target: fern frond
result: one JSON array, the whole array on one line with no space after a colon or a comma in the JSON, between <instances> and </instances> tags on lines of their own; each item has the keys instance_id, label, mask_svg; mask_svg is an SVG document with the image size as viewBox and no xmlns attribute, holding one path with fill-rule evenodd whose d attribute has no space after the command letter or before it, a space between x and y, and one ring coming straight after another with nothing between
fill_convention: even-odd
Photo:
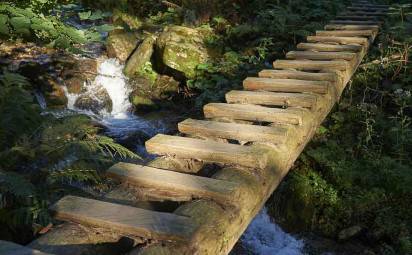
<instances>
[{"instance_id":1,"label":"fern frond","mask_svg":"<svg viewBox=\"0 0 412 255\"><path fill-rule=\"evenodd\" d=\"M35 188L32 183L21 175L16 173L10 172L0 171L0 193L8 193L16 197L20 198L24 198L33 197L36 193Z\"/></svg>"},{"instance_id":2,"label":"fern frond","mask_svg":"<svg viewBox=\"0 0 412 255\"><path fill-rule=\"evenodd\" d=\"M80 182L84 183L85 182L89 182L95 184L99 183L101 180L99 176L95 170L75 169L62 169L64 170L59 170L51 172L47 177L47 181L52 184L59 183L65 183Z\"/></svg>"}]
</instances>

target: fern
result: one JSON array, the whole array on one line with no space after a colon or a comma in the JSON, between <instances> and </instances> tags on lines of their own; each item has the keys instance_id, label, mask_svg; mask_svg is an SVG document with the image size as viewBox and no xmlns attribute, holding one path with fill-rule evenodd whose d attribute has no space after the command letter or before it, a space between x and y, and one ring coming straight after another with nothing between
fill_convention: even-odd
<instances>
[{"instance_id":1,"label":"fern","mask_svg":"<svg viewBox=\"0 0 412 255\"><path fill-rule=\"evenodd\" d=\"M88 182L89 183L96 184L101 182L101 180L99 176L95 170L73 169L64 169L62 170L57 170L50 173L47 177L47 182L51 184L62 183L82 182L84 183Z\"/></svg>"},{"instance_id":2,"label":"fern","mask_svg":"<svg viewBox=\"0 0 412 255\"><path fill-rule=\"evenodd\" d=\"M8 172L0 171L0 193L3 194L11 194L16 197L20 198L24 198L31 197L35 195L35 188L33 184L21 175L12 172Z\"/></svg>"}]
</instances>

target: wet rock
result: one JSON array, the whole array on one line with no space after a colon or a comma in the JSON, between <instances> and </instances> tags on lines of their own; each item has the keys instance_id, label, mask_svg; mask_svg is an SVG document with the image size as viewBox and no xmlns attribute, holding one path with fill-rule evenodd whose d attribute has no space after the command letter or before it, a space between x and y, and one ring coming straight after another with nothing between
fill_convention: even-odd
<instances>
[{"instance_id":1,"label":"wet rock","mask_svg":"<svg viewBox=\"0 0 412 255\"><path fill-rule=\"evenodd\" d=\"M110 33L110 34L107 40L107 53L108 57L112 58L116 58L120 60L121 63L125 63L136 47L138 43L138 39L136 35L136 34L129 32L116 32L114 33Z\"/></svg>"},{"instance_id":2,"label":"wet rock","mask_svg":"<svg viewBox=\"0 0 412 255\"><path fill-rule=\"evenodd\" d=\"M98 113L103 110L110 112L112 111L112 102L110 97L106 89L102 87L98 87L95 91L90 91L87 93L80 95L76 100L74 104L75 107L82 110L89 110L97 114Z\"/></svg>"},{"instance_id":3,"label":"wet rock","mask_svg":"<svg viewBox=\"0 0 412 255\"><path fill-rule=\"evenodd\" d=\"M158 75L154 81L149 80L144 78L138 78L133 80L132 83L133 90L130 96L130 100L136 111L148 111L157 109L161 107L164 102L169 100L175 95L176 95L179 89L179 83L170 76L162 75Z\"/></svg>"},{"instance_id":4,"label":"wet rock","mask_svg":"<svg viewBox=\"0 0 412 255\"><path fill-rule=\"evenodd\" d=\"M84 91L84 87L85 83L93 81L97 74L97 61L94 59L77 59L70 57L60 61L60 63L63 67L61 74L62 79L64 80L64 84L67 88L68 92L72 94L79 94Z\"/></svg>"},{"instance_id":5,"label":"wet rock","mask_svg":"<svg viewBox=\"0 0 412 255\"><path fill-rule=\"evenodd\" d=\"M67 98L63 87L54 80L50 78L47 80L48 86L48 87L43 89L42 91L44 94L45 99L48 107L51 108L65 108L68 102L68 98Z\"/></svg>"},{"instance_id":6,"label":"wet rock","mask_svg":"<svg viewBox=\"0 0 412 255\"><path fill-rule=\"evenodd\" d=\"M187 78L193 78L195 75L195 70L196 66L207 61L210 57L204 42L206 36L200 31L195 29L179 26L172 26L166 28L160 35L156 42L156 53L160 59L158 60L168 67L183 74Z\"/></svg>"},{"instance_id":7,"label":"wet rock","mask_svg":"<svg viewBox=\"0 0 412 255\"><path fill-rule=\"evenodd\" d=\"M140 76L144 75L145 70L144 69L150 62L154 50L154 46L156 39L157 38L151 35L147 37L144 40L138 47L130 57L126 64L124 71L125 75L129 77Z\"/></svg>"},{"instance_id":8,"label":"wet rock","mask_svg":"<svg viewBox=\"0 0 412 255\"><path fill-rule=\"evenodd\" d=\"M145 141L149 140L151 136L143 131L140 130L133 133L125 135L125 136L117 140L118 143L131 150L135 151L137 146L139 145L143 145L145 142Z\"/></svg>"},{"instance_id":9,"label":"wet rock","mask_svg":"<svg viewBox=\"0 0 412 255\"><path fill-rule=\"evenodd\" d=\"M338 237L339 241L344 241L348 240L357 235L361 232L362 228L359 226L351 226L353 227L346 228L339 232Z\"/></svg>"}]
</instances>

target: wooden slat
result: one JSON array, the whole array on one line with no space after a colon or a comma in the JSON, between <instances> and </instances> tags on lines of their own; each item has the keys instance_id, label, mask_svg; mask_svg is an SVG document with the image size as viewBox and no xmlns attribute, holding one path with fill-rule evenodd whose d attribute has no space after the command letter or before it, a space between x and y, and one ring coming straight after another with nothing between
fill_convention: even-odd
<instances>
[{"instance_id":1,"label":"wooden slat","mask_svg":"<svg viewBox=\"0 0 412 255\"><path fill-rule=\"evenodd\" d=\"M362 50L364 46L358 45L338 45L334 44L318 43L299 43L297 46L298 49L305 50L311 50L323 52L347 52L345 51L354 52L358 52Z\"/></svg>"},{"instance_id":2,"label":"wooden slat","mask_svg":"<svg viewBox=\"0 0 412 255\"><path fill-rule=\"evenodd\" d=\"M289 68L300 70L310 70L314 71L323 70L346 70L349 66L348 62L343 60L323 61L301 60L276 60L273 64L274 68L279 69L291 69Z\"/></svg>"},{"instance_id":3,"label":"wooden slat","mask_svg":"<svg viewBox=\"0 0 412 255\"><path fill-rule=\"evenodd\" d=\"M308 42L312 42L331 43L350 44L357 44L368 45L368 41L369 42L367 38L359 37L346 37L326 36L308 36L307 39Z\"/></svg>"},{"instance_id":4,"label":"wooden slat","mask_svg":"<svg viewBox=\"0 0 412 255\"><path fill-rule=\"evenodd\" d=\"M374 13L372 12L383 12L387 11L387 8L382 8L376 7L378 8L370 7L361 7L351 6L346 8L348 9L346 10L357 11L361 11Z\"/></svg>"},{"instance_id":5,"label":"wooden slat","mask_svg":"<svg viewBox=\"0 0 412 255\"><path fill-rule=\"evenodd\" d=\"M190 158L210 162L226 164L231 164L254 168L263 168L267 166L268 153L271 153L267 150L259 149L253 146L244 146L207 140L203 140L185 137L180 137L159 134L146 142L146 148L149 153L160 155L174 156L180 158Z\"/></svg>"},{"instance_id":6,"label":"wooden slat","mask_svg":"<svg viewBox=\"0 0 412 255\"><path fill-rule=\"evenodd\" d=\"M0 254L3 255L51 255L53 254L43 252L29 248L18 244L2 240L0 240Z\"/></svg>"},{"instance_id":7,"label":"wooden slat","mask_svg":"<svg viewBox=\"0 0 412 255\"><path fill-rule=\"evenodd\" d=\"M186 120L178 124L178 128L181 133L193 135L198 135L206 137L213 137L236 140L246 142L267 142L275 144L281 144L285 142L288 133L288 129L283 127L274 127L254 125L208 121L202 120L186 119Z\"/></svg>"},{"instance_id":8,"label":"wooden slat","mask_svg":"<svg viewBox=\"0 0 412 255\"><path fill-rule=\"evenodd\" d=\"M316 105L317 98L315 95L303 93L286 93L259 91L241 91L233 90L225 94L227 103L240 104L251 104L272 106L295 107L300 107L311 108Z\"/></svg>"},{"instance_id":9,"label":"wooden slat","mask_svg":"<svg viewBox=\"0 0 412 255\"><path fill-rule=\"evenodd\" d=\"M364 36L366 37L374 35L376 33L372 30L331 30L327 30L323 31L316 31L316 35L321 36L338 36L349 37Z\"/></svg>"},{"instance_id":10,"label":"wooden slat","mask_svg":"<svg viewBox=\"0 0 412 255\"><path fill-rule=\"evenodd\" d=\"M333 24L353 25L379 25L383 22L375 21L364 21L346 20L331 20L330 23Z\"/></svg>"},{"instance_id":11,"label":"wooden slat","mask_svg":"<svg viewBox=\"0 0 412 255\"><path fill-rule=\"evenodd\" d=\"M340 14L345 15L350 15L363 16L378 17L382 17L387 16L387 13L381 12L372 12L356 11L347 11Z\"/></svg>"},{"instance_id":12,"label":"wooden slat","mask_svg":"<svg viewBox=\"0 0 412 255\"><path fill-rule=\"evenodd\" d=\"M352 60L355 56L356 58L356 53L348 52L325 52L305 51L291 51L286 54L286 58L289 59L298 59L319 60L336 60L334 59Z\"/></svg>"},{"instance_id":13,"label":"wooden slat","mask_svg":"<svg viewBox=\"0 0 412 255\"><path fill-rule=\"evenodd\" d=\"M188 201L194 198L204 198L211 199L224 204L235 202L239 195L240 190L237 184L233 182L181 173L145 166L127 163L117 163L109 169L106 174L110 177L139 188L143 188L143 192L147 192L148 197L156 197L161 198L165 197L175 201Z\"/></svg>"},{"instance_id":14,"label":"wooden slat","mask_svg":"<svg viewBox=\"0 0 412 255\"><path fill-rule=\"evenodd\" d=\"M186 240L192 236L197 227L188 217L180 216L174 214L151 211L134 207L111 203L79 197L71 196L65 196L52 206L50 210L54 212L54 215L57 219L71 221L85 225L95 226L113 230L113 231L129 235L138 236L150 239L163 240Z\"/></svg>"},{"instance_id":15,"label":"wooden slat","mask_svg":"<svg viewBox=\"0 0 412 255\"><path fill-rule=\"evenodd\" d=\"M337 75L334 73L326 73L328 72L322 73L306 72L294 70L282 70L266 69L268 70L263 70L258 73L259 77L264 78L269 78L288 79L292 79L322 81L329 81L333 82L337 80Z\"/></svg>"},{"instance_id":16,"label":"wooden slat","mask_svg":"<svg viewBox=\"0 0 412 255\"><path fill-rule=\"evenodd\" d=\"M354 25L336 24L329 24L324 26L325 30L371 30L378 31L379 27L378 25Z\"/></svg>"},{"instance_id":17,"label":"wooden slat","mask_svg":"<svg viewBox=\"0 0 412 255\"><path fill-rule=\"evenodd\" d=\"M276 92L308 92L319 93L324 94L328 92L328 87L331 83L327 81L310 81L306 80L286 79L259 78L253 77L249 77L243 81L243 86L245 90L260 90Z\"/></svg>"},{"instance_id":18,"label":"wooden slat","mask_svg":"<svg viewBox=\"0 0 412 255\"><path fill-rule=\"evenodd\" d=\"M244 120L260 122L269 122L283 124L289 124L298 125L302 124L303 114L308 112L302 109L292 108L283 109L277 108L272 108L255 105L237 104L211 103L204 106L204 113L206 118L218 118L225 117L240 120Z\"/></svg>"},{"instance_id":19,"label":"wooden slat","mask_svg":"<svg viewBox=\"0 0 412 255\"><path fill-rule=\"evenodd\" d=\"M337 18L335 19L340 20L347 20L364 21L376 21L381 19L383 17L379 16L369 16L351 15L339 15L335 17Z\"/></svg>"}]
</instances>

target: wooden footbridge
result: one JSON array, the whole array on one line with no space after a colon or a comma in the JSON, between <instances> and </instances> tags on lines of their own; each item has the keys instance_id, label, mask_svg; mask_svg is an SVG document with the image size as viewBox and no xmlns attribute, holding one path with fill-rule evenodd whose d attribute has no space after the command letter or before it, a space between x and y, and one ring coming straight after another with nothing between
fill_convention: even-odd
<instances>
[{"instance_id":1,"label":"wooden footbridge","mask_svg":"<svg viewBox=\"0 0 412 255\"><path fill-rule=\"evenodd\" d=\"M258 77L249 77L243 81L244 90L234 90L226 94L226 103L211 103L204 106L204 120L188 119L178 124L180 134L175 136L159 134L146 142L147 152L161 156L146 164L118 163L107 171L108 176L122 183L121 187L110 193L102 200L72 196L66 196L51 207L57 219L70 222L52 230L32 243L29 247L54 254L85 254L84 250L102 249L98 244L114 242L121 236L131 237L138 246L129 254L228 254L241 235L286 174L336 102L375 38L388 7L360 1L355 3L314 35L307 37L307 42L298 44L297 50L287 53L285 60L276 60L273 64L274 69L261 71ZM159 211L157 204L140 201L166 201L159 206L174 200L178 206L171 211ZM93 231L85 231L83 226L92 227Z\"/></svg>"}]
</instances>

